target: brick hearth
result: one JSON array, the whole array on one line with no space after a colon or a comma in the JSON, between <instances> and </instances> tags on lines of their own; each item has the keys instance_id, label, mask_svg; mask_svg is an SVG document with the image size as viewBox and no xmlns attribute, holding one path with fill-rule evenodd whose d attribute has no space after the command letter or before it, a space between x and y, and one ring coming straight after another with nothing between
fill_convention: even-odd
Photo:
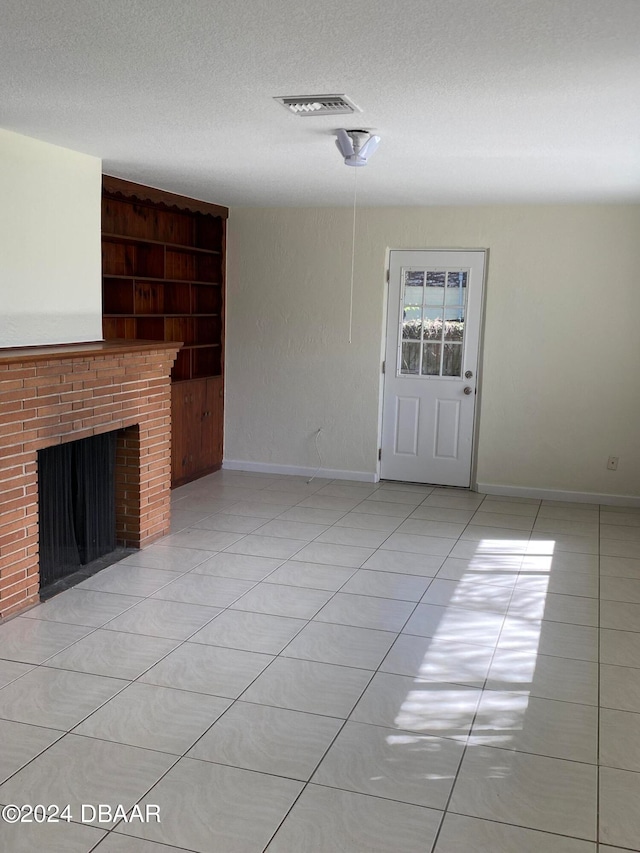
<instances>
[{"instance_id":1,"label":"brick hearth","mask_svg":"<svg viewBox=\"0 0 640 853\"><path fill-rule=\"evenodd\" d=\"M176 343L115 341L24 349L0 349L0 620L37 602L39 587L37 450L113 430L119 430L116 460L116 533L119 545L139 548L168 533L170 518L171 440L170 372L180 345Z\"/></svg>"}]
</instances>

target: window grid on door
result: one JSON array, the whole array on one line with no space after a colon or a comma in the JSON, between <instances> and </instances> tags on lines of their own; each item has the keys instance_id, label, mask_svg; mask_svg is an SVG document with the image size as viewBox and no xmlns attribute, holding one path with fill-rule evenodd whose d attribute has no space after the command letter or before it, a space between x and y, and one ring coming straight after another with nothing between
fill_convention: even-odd
<instances>
[{"instance_id":1,"label":"window grid on door","mask_svg":"<svg viewBox=\"0 0 640 853\"><path fill-rule=\"evenodd\" d=\"M419 268L402 268L401 302L397 374L403 376L455 378L461 377L464 339L464 321L466 302L468 273L467 269Z\"/></svg>"}]
</instances>

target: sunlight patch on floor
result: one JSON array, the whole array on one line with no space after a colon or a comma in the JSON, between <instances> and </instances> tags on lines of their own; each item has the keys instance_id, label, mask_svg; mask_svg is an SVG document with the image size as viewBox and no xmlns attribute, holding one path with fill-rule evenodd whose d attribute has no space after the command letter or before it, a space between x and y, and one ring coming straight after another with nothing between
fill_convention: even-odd
<instances>
[{"instance_id":1,"label":"sunlight patch on floor","mask_svg":"<svg viewBox=\"0 0 640 853\"><path fill-rule=\"evenodd\" d=\"M442 736L466 740L471 720L475 716L481 691L468 688L484 686L492 651L487 656L487 647L511 650L508 668L503 666L499 676L506 690L495 685L495 698L483 706L480 733L484 744L507 746L517 732L524 729L529 698L529 690L535 669L555 542L551 540L534 542L522 539L483 539L478 542L474 556L468 560L468 569L455 584L445 607L436 620L437 608L433 607L434 621L430 637L422 638L426 648L413 680L414 685L405 698L394 720L396 728L437 733ZM525 554L527 558L527 572L520 571Z\"/></svg>"}]
</instances>

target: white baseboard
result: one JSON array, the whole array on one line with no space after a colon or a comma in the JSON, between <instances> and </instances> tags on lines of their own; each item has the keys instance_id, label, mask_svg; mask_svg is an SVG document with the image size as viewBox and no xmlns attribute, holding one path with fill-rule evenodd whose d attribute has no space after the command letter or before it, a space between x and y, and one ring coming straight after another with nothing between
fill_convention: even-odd
<instances>
[{"instance_id":1,"label":"white baseboard","mask_svg":"<svg viewBox=\"0 0 640 853\"><path fill-rule=\"evenodd\" d=\"M640 507L640 496L571 491L484 483L476 483L473 488L480 493L502 496L528 498L569 502ZM349 480L374 483L379 481L378 473L323 468L319 470L309 467L224 459L222 469L271 474L275 474L328 479Z\"/></svg>"},{"instance_id":2,"label":"white baseboard","mask_svg":"<svg viewBox=\"0 0 640 853\"><path fill-rule=\"evenodd\" d=\"M377 474L373 472L352 471L348 470L320 468L307 467L266 463L238 460L232 460L224 459L222 469L261 473L291 475L305 477L315 477L326 479L350 480L364 482L377 482L379 478Z\"/></svg>"},{"instance_id":3,"label":"white baseboard","mask_svg":"<svg viewBox=\"0 0 640 853\"><path fill-rule=\"evenodd\" d=\"M524 487L482 483L477 483L474 489L481 493L514 497L531 498L545 500L551 500L582 503L590 503L608 505L631 506L640 506L640 496L607 494Z\"/></svg>"}]
</instances>

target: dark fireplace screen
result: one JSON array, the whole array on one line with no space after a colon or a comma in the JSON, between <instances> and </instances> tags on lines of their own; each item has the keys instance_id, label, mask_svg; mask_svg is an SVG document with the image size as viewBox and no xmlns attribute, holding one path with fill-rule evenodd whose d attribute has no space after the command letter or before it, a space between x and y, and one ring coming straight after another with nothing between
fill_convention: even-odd
<instances>
[{"instance_id":1,"label":"dark fireplace screen","mask_svg":"<svg viewBox=\"0 0 640 853\"><path fill-rule=\"evenodd\" d=\"M116 549L115 512L115 476L116 432L108 433L45 449L38 452L39 508L39 555L41 588Z\"/></svg>"}]
</instances>

